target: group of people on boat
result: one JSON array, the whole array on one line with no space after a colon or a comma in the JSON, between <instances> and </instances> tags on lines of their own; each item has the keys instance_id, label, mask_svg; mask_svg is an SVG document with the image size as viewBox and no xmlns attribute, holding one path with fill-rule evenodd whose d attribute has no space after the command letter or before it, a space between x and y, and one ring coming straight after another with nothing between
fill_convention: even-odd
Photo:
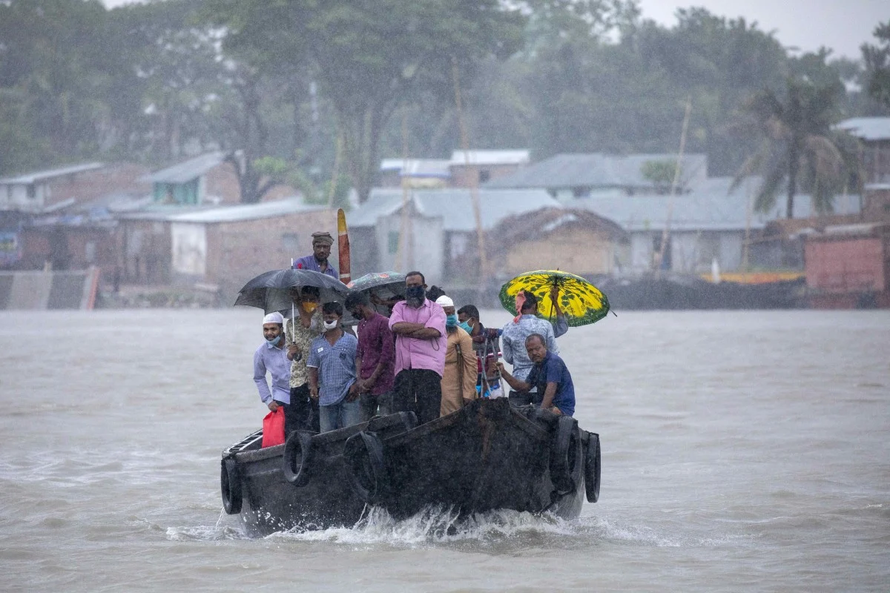
<instances>
[{"instance_id":1,"label":"group of people on boat","mask_svg":"<svg viewBox=\"0 0 890 593\"><path fill-rule=\"evenodd\" d=\"M320 289L308 285L290 290L295 313L290 320L274 311L263 318L264 341L254 354L254 378L261 400L273 412L283 407L286 435L296 430L324 432L367 421L374 416L412 410L421 424L456 411L477 398L504 396L508 384L511 405L537 405L556 414L574 415L575 397L571 375L559 355L556 339L569 329L565 318L558 309L554 323L537 317L538 298L522 291L517 298L518 316L499 330L483 327L477 307L469 303L457 308L453 299L436 287L428 287L421 271L410 271L405 278L405 299L386 303L389 317L380 313L367 292L351 291L343 301L320 302ZM294 261L294 268L313 270L338 278L337 270L328 262L333 238L328 232L313 233L313 254ZM356 333L342 322L346 310L357 322ZM513 370L509 373L500 361L500 354Z\"/></svg>"}]
</instances>

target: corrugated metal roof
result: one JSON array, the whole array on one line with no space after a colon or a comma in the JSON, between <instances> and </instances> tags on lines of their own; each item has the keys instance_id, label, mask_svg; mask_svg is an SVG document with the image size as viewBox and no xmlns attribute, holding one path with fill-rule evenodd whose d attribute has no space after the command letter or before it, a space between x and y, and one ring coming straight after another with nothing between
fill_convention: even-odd
<instances>
[{"instance_id":1,"label":"corrugated metal roof","mask_svg":"<svg viewBox=\"0 0 890 593\"><path fill-rule=\"evenodd\" d=\"M172 183L179 184L186 183L201 176L224 161L226 153L221 151L210 152L170 167L156 171L141 178L141 181L145 181L153 183Z\"/></svg>"},{"instance_id":2,"label":"corrugated metal roof","mask_svg":"<svg viewBox=\"0 0 890 593\"><path fill-rule=\"evenodd\" d=\"M428 217L440 217L443 221L443 228L448 231L457 232L471 232L476 230L470 189L450 188L448 189L409 189L409 198L418 214ZM484 230L492 228L505 217L535 210L546 207L561 207L560 203L542 190L478 190L480 213ZM394 214L402 209L402 189L375 189L366 203L349 214L348 222L350 227L370 227L376 225L380 217Z\"/></svg>"},{"instance_id":3,"label":"corrugated metal roof","mask_svg":"<svg viewBox=\"0 0 890 593\"><path fill-rule=\"evenodd\" d=\"M0 178L0 184L10 185L17 184L30 184L47 179L98 169L105 165L100 162L89 163L33 172L17 176Z\"/></svg>"},{"instance_id":4,"label":"corrugated metal roof","mask_svg":"<svg viewBox=\"0 0 890 593\"><path fill-rule=\"evenodd\" d=\"M844 120L835 125L835 128L847 131L852 135L867 141L890 140L890 117L861 117Z\"/></svg>"},{"instance_id":5,"label":"corrugated metal roof","mask_svg":"<svg viewBox=\"0 0 890 593\"><path fill-rule=\"evenodd\" d=\"M523 168L515 173L494 179L484 184L485 188L542 188L555 189L611 187L641 187L652 188L656 185L642 175L642 168L645 162L665 162L674 163L677 158L675 154L648 154L614 155L599 153L584 153L582 154L560 154ZM707 178L707 156L703 154L688 154L683 157L681 180L686 187L694 188Z\"/></svg>"},{"instance_id":6,"label":"corrugated metal roof","mask_svg":"<svg viewBox=\"0 0 890 593\"><path fill-rule=\"evenodd\" d=\"M450 161L450 166L465 166L469 163L471 165L521 165L530 162L530 151L526 149L519 150L468 150L470 151L457 150L453 151Z\"/></svg>"},{"instance_id":7,"label":"corrugated metal roof","mask_svg":"<svg viewBox=\"0 0 890 593\"><path fill-rule=\"evenodd\" d=\"M183 207L171 206L151 207L139 212L121 215L120 218L131 220L151 220L171 222L196 223L203 223L207 224L244 221L264 218L268 218L301 212L312 212L326 209L326 206L306 205L301 198L291 198L255 204L247 204L231 206L213 206L188 208L183 213Z\"/></svg>"},{"instance_id":8,"label":"corrugated metal roof","mask_svg":"<svg viewBox=\"0 0 890 593\"><path fill-rule=\"evenodd\" d=\"M673 200L670 229L680 231L703 231L744 230L748 224L748 204L753 198L761 179L753 176L744 181L733 193L728 192L733 180L729 176L709 179L694 191L673 197L661 195L642 195L600 198L579 199L568 202L567 206L585 208L616 222L629 231L663 230L667 222L670 204ZM760 229L770 221L783 218L785 213L785 201L781 195L774 207L768 213L750 212L750 229ZM816 215L810 195L802 194L795 196L793 213L795 218L808 218ZM835 214L850 214L860 212L859 196L850 196L835 198Z\"/></svg>"},{"instance_id":9,"label":"corrugated metal roof","mask_svg":"<svg viewBox=\"0 0 890 593\"><path fill-rule=\"evenodd\" d=\"M450 178L450 161L442 159L402 159L392 158L394 159L382 159L380 169L382 171L399 171L401 177L425 177Z\"/></svg>"}]
</instances>

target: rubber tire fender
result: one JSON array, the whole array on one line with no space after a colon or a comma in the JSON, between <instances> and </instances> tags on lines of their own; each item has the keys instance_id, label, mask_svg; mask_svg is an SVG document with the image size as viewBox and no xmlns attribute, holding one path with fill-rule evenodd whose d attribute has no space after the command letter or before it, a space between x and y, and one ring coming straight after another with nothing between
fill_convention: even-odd
<instances>
[{"instance_id":1,"label":"rubber tire fender","mask_svg":"<svg viewBox=\"0 0 890 593\"><path fill-rule=\"evenodd\" d=\"M551 443L551 457L550 466L551 480L557 492L564 494L574 491L581 476L582 461L581 436L577 421L569 416L559 416Z\"/></svg>"},{"instance_id":2,"label":"rubber tire fender","mask_svg":"<svg viewBox=\"0 0 890 593\"><path fill-rule=\"evenodd\" d=\"M599 435L595 433L590 433L589 439L585 453L585 481L586 497L589 502L594 503L598 502L600 487L601 463L601 456Z\"/></svg>"},{"instance_id":3,"label":"rubber tire fender","mask_svg":"<svg viewBox=\"0 0 890 593\"><path fill-rule=\"evenodd\" d=\"M295 431L287 438L282 460L282 469L285 480L297 488L305 486L310 482L313 454L311 433L303 431Z\"/></svg>"},{"instance_id":4,"label":"rubber tire fender","mask_svg":"<svg viewBox=\"0 0 890 593\"><path fill-rule=\"evenodd\" d=\"M221 461L221 491L223 504L225 512L231 515L240 513L242 506L242 498L241 477L236 462L233 458L228 458Z\"/></svg>"},{"instance_id":5,"label":"rubber tire fender","mask_svg":"<svg viewBox=\"0 0 890 593\"><path fill-rule=\"evenodd\" d=\"M383 500L388 489L388 477L385 464L382 441L376 434L363 431L350 437L345 443L343 455L346 467L346 474L351 487L360 500L368 504L377 504Z\"/></svg>"}]
</instances>

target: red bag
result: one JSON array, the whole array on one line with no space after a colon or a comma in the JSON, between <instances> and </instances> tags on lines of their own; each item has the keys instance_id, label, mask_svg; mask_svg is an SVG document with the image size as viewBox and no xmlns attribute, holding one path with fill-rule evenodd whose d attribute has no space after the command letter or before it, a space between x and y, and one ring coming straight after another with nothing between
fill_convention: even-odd
<instances>
[{"instance_id":1,"label":"red bag","mask_svg":"<svg viewBox=\"0 0 890 593\"><path fill-rule=\"evenodd\" d=\"M263 448L278 445L285 443L285 419L284 408L279 405L275 412L271 412L264 417L263 424L263 438L261 447Z\"/></svg>"}]
</instances>

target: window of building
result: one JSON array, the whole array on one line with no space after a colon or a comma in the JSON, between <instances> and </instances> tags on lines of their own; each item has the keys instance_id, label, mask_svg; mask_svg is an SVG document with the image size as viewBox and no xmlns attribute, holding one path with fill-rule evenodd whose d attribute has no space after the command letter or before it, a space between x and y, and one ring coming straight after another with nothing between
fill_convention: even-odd
<instances>
[{"instance_id":1,"label":"window of building","mask_svg":"<svg viewBox=\"0 0 890 593\"><path fill-rule=\"evenodd\" d=\"M26 194L28 199L35 199L36 197L36 184L31 183L33 184L28 184L26 187Z\"/></svg>"},{"instance_id":2,"label":"window of building","mask_svg":"<svg viewBox=\"0 0 890 593\"><path fill-rule=\"evenodd\" d=\"M399 245L399 233L395 231L390 231L388 234L388 251L391 255L397 253Z\"/></svg>"}]
</instances>

